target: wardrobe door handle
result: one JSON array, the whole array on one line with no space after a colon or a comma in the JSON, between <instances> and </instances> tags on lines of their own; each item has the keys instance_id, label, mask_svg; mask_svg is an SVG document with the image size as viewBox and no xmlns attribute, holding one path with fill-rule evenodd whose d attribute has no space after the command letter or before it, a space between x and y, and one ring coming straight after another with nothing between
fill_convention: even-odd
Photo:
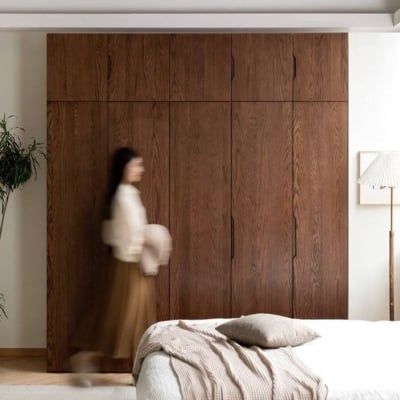
<instances>
[{"instance_id":1,"label":"wardrobe door handle","mask_svg":"<svg viewBox=\"0 0 400 400\"><path fill-rule=\"evenodd\" d=\"M295 55L293 55L293 79L296 79L297 75L297 59Z\"/></svg>"},{"instance_id":2,"label":"wardrobe door handle","mask_svg":"<svg viewBox=\"0 0 400 400\"><path fill-rule=\"evenodd\" d=\"M293 259L297 257L297 237L298 225L296 216L293 216L294 223L293 240Z\"/></svg>"},{"instance_id":3,"label":"wardrobe door handle","mask_svg":"<svg viewBox=\"0 0 400 400\"><path fill-rule=\"evenodd\" d=\"M234 259L235 251L235 222L233 217L231 217L231 257L232 261Z\"/></svg>"},{"instance_id":4,"label":"wardrobe door handle","mask_svg":"<svg viewBox=\"0 0 400 400\"><path fill-rule=\"evenodd\" d=\"M108 75L108 79L110 80L112 72L112 60L110 55L108 55L108 67L107 65L108 71L107 70Z\"/></svg>"}]
</instances>

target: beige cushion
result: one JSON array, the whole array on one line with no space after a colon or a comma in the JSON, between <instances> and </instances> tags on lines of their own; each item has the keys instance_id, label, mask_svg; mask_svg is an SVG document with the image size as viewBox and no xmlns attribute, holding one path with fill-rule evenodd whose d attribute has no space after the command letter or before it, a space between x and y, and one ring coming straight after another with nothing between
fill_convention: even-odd
<instances>
[{"instance_id":1,"label":"beige cushion","mask_svg":"<svg viewBox=\"0 0 400 400\"><path fill-rule=\"evenodd\" d=\"M226 322L216 328L219 332L225 335L232 340L245 345L254 345L265 348L276 348L290 346L298 346L319 337L318 333L303 323L298 320L271 314L253 314Z\"/></svg>"}]
</instances>

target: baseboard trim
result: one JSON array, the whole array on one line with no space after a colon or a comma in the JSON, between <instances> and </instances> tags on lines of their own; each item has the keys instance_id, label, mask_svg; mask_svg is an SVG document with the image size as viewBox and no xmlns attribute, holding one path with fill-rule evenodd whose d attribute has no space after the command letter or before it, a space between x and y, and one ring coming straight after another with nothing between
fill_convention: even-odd
<instances>
[{"instance_id":1,"label":"baseboard trim","mask_svg":"<svg viewBox=\"0 0 400 400\"><path fill-rule=\"evenodd\" d=\"M45 357L46 355L46 348L0 348L0 357Z\"/></svg>"}]
</instances>

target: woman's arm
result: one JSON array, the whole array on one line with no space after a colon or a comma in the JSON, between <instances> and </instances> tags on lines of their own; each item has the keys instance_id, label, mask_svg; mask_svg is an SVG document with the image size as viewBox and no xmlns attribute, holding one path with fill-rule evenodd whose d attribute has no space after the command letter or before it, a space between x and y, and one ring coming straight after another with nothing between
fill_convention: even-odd
<instances>
[{"instance_id":1,"label":"woman's arm","mask_svg":"<svg viewBox=\"0 0 400 400\"><path fill-rule=\"evenodd\" d=\"M136 261L139 259L143 249L144 243L144 229L145 227L140 204L137 204L131 196L122 195L117 197L115 200L114 219L115 226L114 227L118 241L119 252L124 254L124 258L126 258L130 261Z\"/></svg>"}]
</instances>

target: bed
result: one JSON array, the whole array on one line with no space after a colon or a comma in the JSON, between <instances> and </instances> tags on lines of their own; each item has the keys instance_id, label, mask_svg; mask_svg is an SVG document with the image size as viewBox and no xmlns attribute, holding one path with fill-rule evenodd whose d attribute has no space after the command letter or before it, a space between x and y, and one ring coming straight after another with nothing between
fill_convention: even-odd
<instances>
[{"instance_id":1,"label":"bed","mask_svg":"<svg viewBox=\"0 0 400 400\"><path fill-rule=\"evenodd\" d=\"M303 322L313 328L320 333L321 337L303 345L293 348L296 355L315 373L320 376L328 388L328 400L381 400L400 400L400 322L394 322L382 321L376 322L341 320L304 320ZM136 384L138 400L182 400L178 381L172 368L169 356L161 351L150 354L144 361ZM185 321L191 324L206 324L214 327L227 320L220 319L202 320ZM157 329L162 329L169 324L176 324L177 321L166 321L155 324Z\"/></svg>"}]
</instances>

